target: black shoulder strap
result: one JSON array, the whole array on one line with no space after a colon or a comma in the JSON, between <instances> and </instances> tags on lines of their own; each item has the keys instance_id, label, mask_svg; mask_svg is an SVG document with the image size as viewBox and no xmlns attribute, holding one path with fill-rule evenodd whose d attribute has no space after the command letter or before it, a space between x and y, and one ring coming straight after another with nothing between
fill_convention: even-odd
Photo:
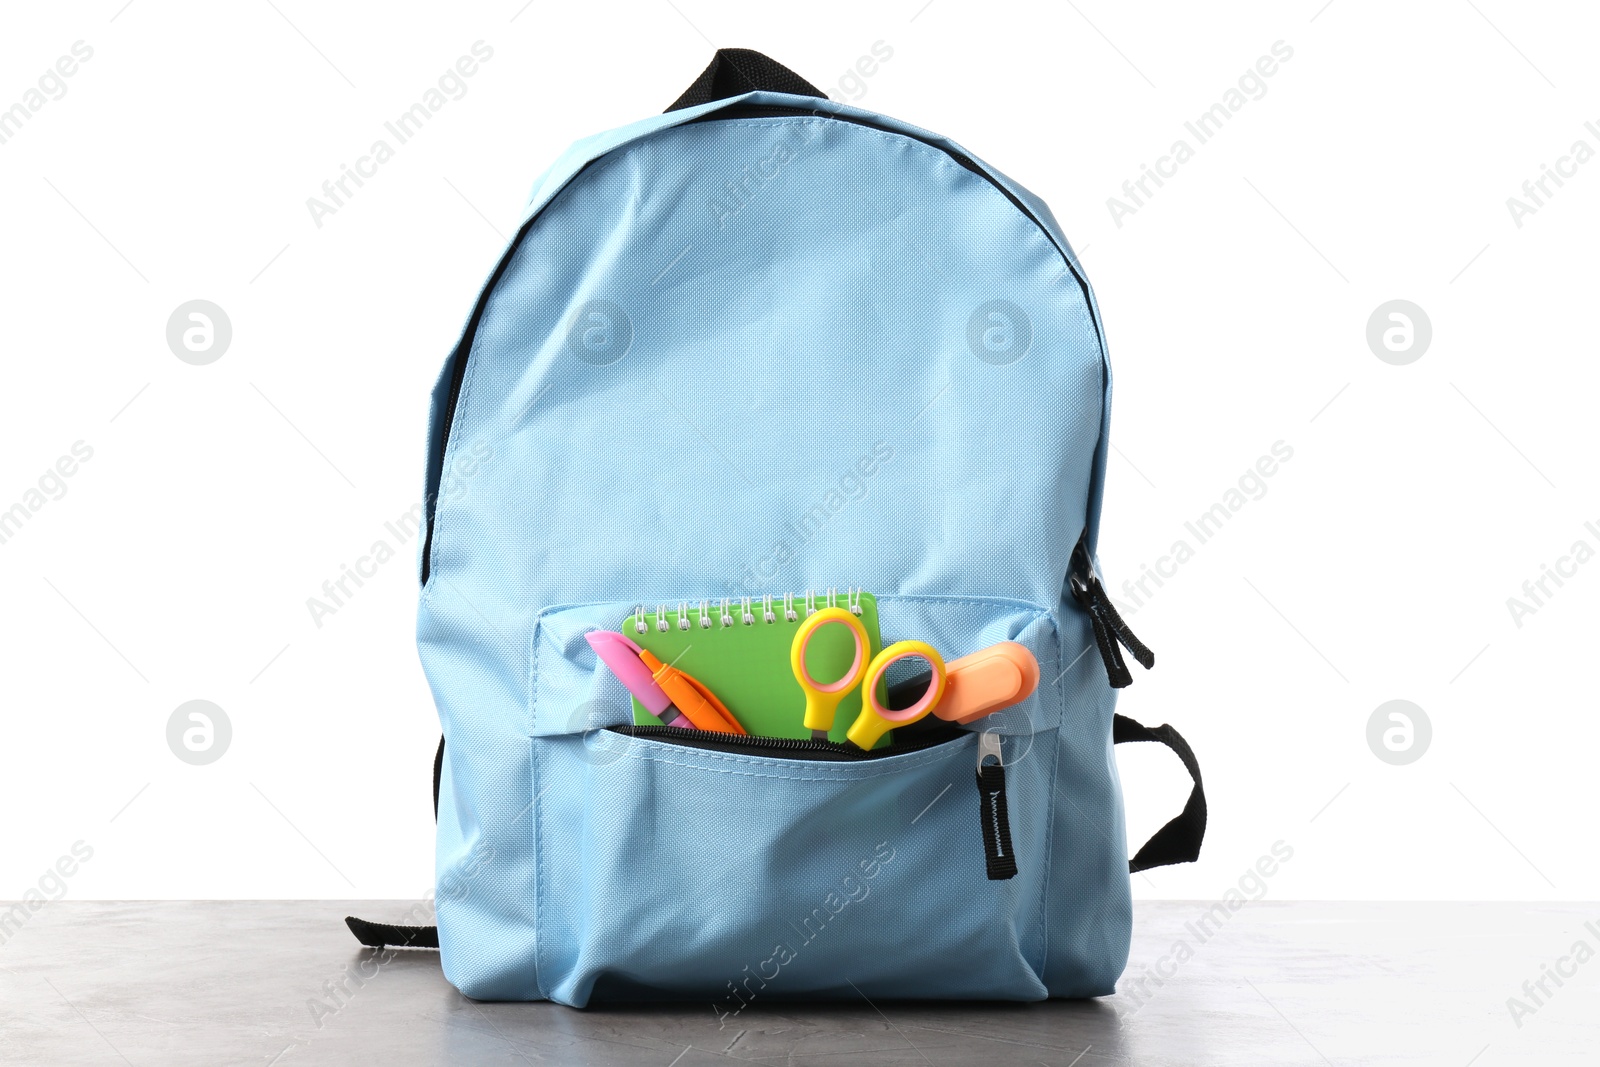
<instances>
[{"instance_id":1,"label":"black shoulder strap","mask_svg":"<svg viewBox=\"0 0 1600 1067\"><path fill-rule=\"evenodd\" d=\"M388 946L412 948L439 949L437 926L413 926L377 923L347 915L345 919L347 927L362 945L381 949ZM446 740L441 736L433 766L433 802L436 822Z\"/></svg>"},{"instance_id":2,"label":"black shoulder strap","mask_svg":"<svg viewBox=\"0 0 1600 1067\"><path fill-rule=\"evenodd\" d=\"M712 61L683 94L665 110L669 112L740 95L753 91L771 91L826 99L826 94L786 67L760 52L741 48L717 49Z\"/></svg>"},{"instance_id":3,"label":"black shoulder strap","mask_svg":"<svg viewBox=\"0 0 1600 1067\"><path fill-rule=\"evenodd\" d=\"M1151 728L1119 714L1113 717L1113 740L1115 744L1152 741L1164 744L1176 753L1192 778L1193 788L1183 811L1154 834L1130 861L1130 872L1135 873L1156 867L1198 860L1206 827L1207 810L1200 768L1195 754L1183 737L1169 724Z\"/></svg>"}]
</instances>

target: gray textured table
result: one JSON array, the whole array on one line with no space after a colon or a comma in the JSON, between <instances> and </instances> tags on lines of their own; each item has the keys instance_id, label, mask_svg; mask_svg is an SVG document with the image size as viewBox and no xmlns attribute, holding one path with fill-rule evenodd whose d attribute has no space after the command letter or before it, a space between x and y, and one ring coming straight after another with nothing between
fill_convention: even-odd
<instances>
[{"instance_id":1,"label":"gray textured table","mask_svg":"<svg viewBox=\"0 0 1600 1067\"><path fill-rule=\"evenodd\" d=\"M1219 924L1200 923L1208 905L1183 902L1139 905L1133 957L1119 995L1098 1001L1016 1005L877 1002L753 1006L725 1029L705 1006L574 1010L546 1004L481 1004L464 999L443 980L433 952L402 952L330 1014L315 1015L309 1005L365 955L339 921L348 911L381 920L401 913L395 902L54 902L0 938L0 1061L6 1064L257 1065L589 1064L693 1067L733 1061L802 1065L1002 1065L1331 1064L1556 1065L1600 1062L1600 905L1251 903ZM1529 1010L1507 1007L1514 996Z\"/></svg>"}]
</instances>

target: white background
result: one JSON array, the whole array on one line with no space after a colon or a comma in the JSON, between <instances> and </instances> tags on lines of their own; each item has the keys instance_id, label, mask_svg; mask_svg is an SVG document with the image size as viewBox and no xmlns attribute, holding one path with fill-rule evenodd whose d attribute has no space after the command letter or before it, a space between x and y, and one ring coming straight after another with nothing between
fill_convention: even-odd
<instances>
[{"instance_id":1,"label":"white background","mask_svg":"<svg viewBox=\"0 0 1600 1067\"><path fill-rule=\"evenodd\" d=\"M419 498L428 391L537 174L573 139L662 110L723 45L763 49L834 95L948 134L1045 198L1082 255L1103 306L1118 384L1101 562L1114 590L1158 557L1280 439L1294 457L1129 620L1160 658L1125 694L1122 711L1184 730L1204 760L1212 826L1202 863L1134 879L1141 896L1216 898L1280 838L1295 849L1267 889L1276 898L1591 898L1600 894L1600 864L1588 843L1596 765L1593 657L1600 562L1583 568L1518 628L1505 603L1600 519L1593 475L1595 230L1600 161L1586 165L1518 228L1505 202L1600 120L1594 13L1581 6L1495 1L1027 5L949 0L783 6L689 0L610 4L327 5L106 0L79 5L9 5L0 32L0 108L12 106L80 39L94 54L0 151L4 215L0 511L81 440L94 454L0 551L5 749L0 897L18 897L79 839L95 850L67 886L71 897L420 897L432 882L428 772L438 725L414 649L414 544L318 629L305 604ZM305 203L480 39L494 55L434 119L319 229ZM1106 204L1280 40L1294 50L1255 98L1120 227ZM1140 840L1180 807L1187 784L1172 757L1159 750L1123 754L1132 832ZM224 707L235 733L219 762L194 768L167 750L168 715L197 697ZM1432 320L1432 346L1405 367L1379 361L1364 338L1373 309L1397 297L1418 303ZM191 367L167 349L168 315L196 297L224 307L235 335L219 362ZM1397 697L1426 710L1434 740L1416 763L1392 767L1367 747L1368 716ZM860 84L839 81L880 40L894 53Z\"/></svg>"}]
</instances>

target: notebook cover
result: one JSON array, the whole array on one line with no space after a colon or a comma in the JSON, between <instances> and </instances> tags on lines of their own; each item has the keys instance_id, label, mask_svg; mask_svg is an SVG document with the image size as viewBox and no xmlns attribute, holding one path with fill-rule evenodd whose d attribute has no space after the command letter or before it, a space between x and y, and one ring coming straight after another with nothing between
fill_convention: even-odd
<instances>
[{"instance_id":1,"label":"notebook cover","mask_svg":"<svg viewBox=\"0 0 1600 1067\"><path fill-rule=\"evenodd\" d=\"M720 698L747 732L753 736L810 738L803 724L805 698L790 663L792 641L804 617L804 597L795 596L795 606L801 617L791 623L784 618L782 597L774 599L775 622L765 622L760 598L751 605L755 621L747 626L742 621L741 601L729 604L732 626L721 625L721 599L709 603L710 628L702 628L698 601L689 604L689 629L680 629L677 608L668 608L668 630L658 629L656 611L646 610L647 628L643 634L636 632L636 615L628 615L619 631L662 660L695 677ZM822 642L827 630L812 640L811 668L818 679L838 678L850 666L852 643L847 640ZM876 600L870 592L857 593L861 620L869 638L868 660L882 648ZM829 737L840 743L862 707L859 687L840 703ZM634 720L637 725L661 725L659 720L634 701ZM847 607L846 594L838 594L836 606ZM886 686L880 684L879 701L887 701ZM826 596L817 596L816 607L828 606ZM879 747L890 742L887 733Z\"/></svg>"}]
</instances>

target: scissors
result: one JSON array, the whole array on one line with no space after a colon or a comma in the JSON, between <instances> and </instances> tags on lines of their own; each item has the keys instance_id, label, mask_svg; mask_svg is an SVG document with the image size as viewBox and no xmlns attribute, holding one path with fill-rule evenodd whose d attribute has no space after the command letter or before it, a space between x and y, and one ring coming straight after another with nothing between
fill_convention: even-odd
<instances>
[{"instance_id":1,"label":"scissors","mask_svg":"<svg viewBox=\"0 0 1600 1067\"><path fill-rule=\"evenodd\" d=\"M827 738L839 703L860 684L862 688L862 709L845 736L863 750L872 748L887 730L918 721L928 714L944 695L947 669L938 651L923 641L907 640L893 643L867 661L869 642L865 628L857 617L843 608L831 607L817 611L802 623L791 646L791 663L795 676L807 698L803 725L819 738ZM825 627L839 624L848 630L855 644L851 666L836 681L820 682L812 676L806 664L806 652L812 638ZM891 665L907 657L927 661L932 675L921 697L905 708L892 709L879 703L877 695L879 684Z\"/></svg>"}]
</instances>

